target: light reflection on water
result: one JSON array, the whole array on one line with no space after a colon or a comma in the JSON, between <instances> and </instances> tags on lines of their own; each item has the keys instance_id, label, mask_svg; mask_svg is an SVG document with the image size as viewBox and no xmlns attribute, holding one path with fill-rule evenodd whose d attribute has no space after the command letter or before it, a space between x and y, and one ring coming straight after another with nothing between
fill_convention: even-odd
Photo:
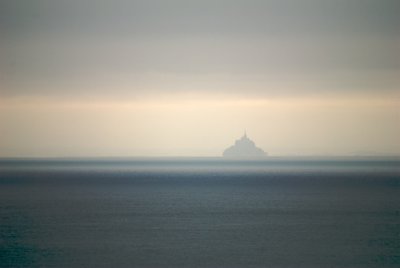
<instances>
[{"instance_id":1,"label":"light reflection on water","mask_svg":"<svg viewBox=\"0 0 400 268\"><path fill-rule=\"evenodd\" d=\"M235 172L239 171L256 172L276 172L283 171L287 172L314 171L364 171L400 171L400 158L357 158L353 157L343 158L308 158L302 157L296 158L282 157L278 158L270 157L263 159L244 160L219 158L213 158L116 158L50 159L0 159L0 170L72 170L111 171L123 171L127 172L142 171L157 171L161 172L168 171L183 172L188 171L205 172L212 171Z\"/></svg>"}]
</instances>

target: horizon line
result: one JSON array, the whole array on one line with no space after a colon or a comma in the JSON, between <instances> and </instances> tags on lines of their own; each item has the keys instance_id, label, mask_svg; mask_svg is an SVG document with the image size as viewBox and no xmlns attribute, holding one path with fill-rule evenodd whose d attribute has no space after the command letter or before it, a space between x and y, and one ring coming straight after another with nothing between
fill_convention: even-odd
<instances>
[{"instance_id":1,"label":"horizon line","mask_svg":"<svg viewBox=\"0 0 400 268\"><path fill-rule=\"evenodd\" d=\"M392 159L396 159L400 160L400 155L394 154L381 154L379 155L274 155L270 155L262 157L235 157L213 156L0 156L0 161L9 160L108 160L116 159L125 160L135 160L170 159L199 159L238 161L246 160L253 161L259 161L279 159L339 159L369 159L373 158L382 159L387 158Z\"/></svg>"}]
</instances>

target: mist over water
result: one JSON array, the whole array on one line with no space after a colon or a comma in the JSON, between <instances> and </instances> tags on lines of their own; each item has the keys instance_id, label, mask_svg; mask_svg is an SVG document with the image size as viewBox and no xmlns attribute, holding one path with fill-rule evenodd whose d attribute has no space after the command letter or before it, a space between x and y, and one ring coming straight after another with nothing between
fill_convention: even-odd
<instances>
[{"instance_id":1,"label":"mist over water","mask_svg":"<svg viewBox=\"0 0 400 268\"><path fill-rule=\"evenodd\" d=\"M398 267L400 263L400 163L398 159L282 159L272 158L262 161L229 161L215 158L185 159L64 159L20 160L4 159L0 161L0 262L2 267L253 267Z\"/></svg>"},{"instance_id":2,"label":"mist over water","mask_svg":"<svg viewBox=\"0 0 400 268\"><path fill-rule=\"evenodd\" d=\"M170 267L201 268L270 267L295 268L346 267L350 268L400 267L400 15L400 0L205 0L197 1L175 0L30 0L0 1L0 267L129 267L152 268ZM277 157L273 156L344 156L340 157ZM198 156L190 158L174 158L170 156Z\"/></svg>"}]
</instances>

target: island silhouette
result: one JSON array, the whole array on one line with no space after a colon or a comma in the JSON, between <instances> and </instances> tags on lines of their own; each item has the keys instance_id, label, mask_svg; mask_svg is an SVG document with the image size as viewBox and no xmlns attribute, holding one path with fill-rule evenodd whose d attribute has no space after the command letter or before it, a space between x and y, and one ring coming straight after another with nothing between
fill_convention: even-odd
<instances>
[{"instance_id":1,"label":"island silhouette","mask_svg":"<svg viewBox=\"0 0 400 268\"><path fill-rule=\"evenodd\" d=\"M239 139L235 141L235 144L226 149L223 153L223 157L232 158L257 158L266 157L268 153L264 152L261 148L256 147L255 143L250 139L247 136L246 131L245 131L243 136Z\"/></svg>"}]
</instances>

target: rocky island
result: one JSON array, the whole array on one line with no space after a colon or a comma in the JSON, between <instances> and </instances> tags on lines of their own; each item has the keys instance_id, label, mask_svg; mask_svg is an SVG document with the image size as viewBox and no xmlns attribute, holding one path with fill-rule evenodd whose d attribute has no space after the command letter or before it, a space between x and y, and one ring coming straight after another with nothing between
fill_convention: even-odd
<instances>
[{"instance_id":1,"label":"rocky island","mask_svg":"<svg viewBox=\"0 0 400 268\"><path fill-rule=\"evenodd\" d=\"M265 157L268 155L260 148L256 147L255 143L250 139L247 136L246 131L243 136L240 139L236 140L234 145L228 148L223 152L223 156L229 158L260 158Z\"/></svg>"}]
</instances>

